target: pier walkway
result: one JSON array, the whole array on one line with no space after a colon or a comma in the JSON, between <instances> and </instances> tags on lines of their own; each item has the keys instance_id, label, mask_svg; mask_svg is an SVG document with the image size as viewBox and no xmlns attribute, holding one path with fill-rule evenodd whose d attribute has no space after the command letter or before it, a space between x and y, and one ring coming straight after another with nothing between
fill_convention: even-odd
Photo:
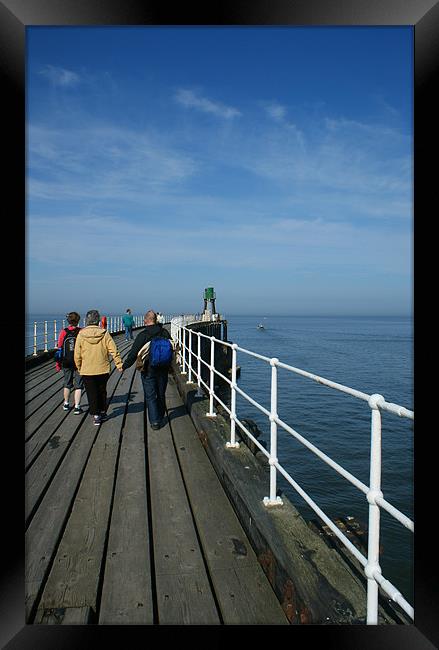
<instances>
[{"instance_id":1,"label":"pier walkway","mask_svg":"<svg viewBox=\"0 0 439 650\"><path fill-rule=\"evenodd\" d=\"M168 423L156 432L147 423L140 375L133 366L122 374L113 368L107 387L109 418L99 427L94 426L88 413L86 393L82 398L83 415L63 411L62 373L56 373L54 360L49 360L27 371L25 381L26 548L25 553L26 593L26 623L36 624L288 624L287 618L213 469L171 375L167 392ZM114 336L123 359L132 345L122 335Z\"/></svg>"}]
</instances>

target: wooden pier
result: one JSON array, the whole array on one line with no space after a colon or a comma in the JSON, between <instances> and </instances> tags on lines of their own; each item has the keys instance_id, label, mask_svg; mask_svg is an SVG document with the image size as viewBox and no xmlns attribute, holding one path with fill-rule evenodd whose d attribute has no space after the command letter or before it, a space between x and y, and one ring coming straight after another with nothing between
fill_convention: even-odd
<instances>
[{"instance_id":1,"label":"wooden pier","mask_svg":"<svg viewBox=\"0 0 439 650\"><path fill-rule=\"evenodd\" d=\"M108 384L108 420L98 427L94 426L88 413L86 393L82 398L83 415L63 411L62 373L56 373L54 360L50 359L26 371L26 443L26 540L25 557L26 623L31 624L177 624L217 625L221 624L282 625L289 621L227 497L180 396L174 378L170 375L167 393L168 422L158 431L151 430L147 421L140 375L133 366L122 374L113 369ZM132 345L121 335L114 337L123 359Z\"/></svg>"}]
</instances>

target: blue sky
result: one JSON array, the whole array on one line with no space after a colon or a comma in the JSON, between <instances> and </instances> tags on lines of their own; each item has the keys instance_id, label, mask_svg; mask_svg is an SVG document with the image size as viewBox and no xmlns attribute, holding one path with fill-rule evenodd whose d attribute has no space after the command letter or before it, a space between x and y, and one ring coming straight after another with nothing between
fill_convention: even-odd
<instances>
[{"instance_id":1,"label":"blue sky","mask_svg":"<svg viewBox=\"0 0 439 650\"><path fill-rule=\"evenodd\" d=\"M31 27L27 28L27 179L26 260L28 313L98 310L106 313L153 308L170 314L202 309L204 287L215 286L218 310L223 314L372 315L411 315L412 305L412 117L413 34L411 27Z\"/></svg>"}]
</instances>

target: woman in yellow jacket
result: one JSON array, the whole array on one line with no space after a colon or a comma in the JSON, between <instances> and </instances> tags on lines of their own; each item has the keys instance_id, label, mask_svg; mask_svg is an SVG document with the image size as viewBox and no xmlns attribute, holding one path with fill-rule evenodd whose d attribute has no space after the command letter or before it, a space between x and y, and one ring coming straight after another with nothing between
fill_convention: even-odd
<instances>
[{"instance_id":1,"label":"woman in yellow jacket","mask_svg":"<svg viewBox=\"0 0 439 650\"><path fill-rule=\"evenodd\" d=\"M83 379L89 403L89 411L93 418L94 423L97 427L106 417L107 400L106 387L111 368L109 355L111 355L118 370L122 373L122 361L116 345L108 331L99 327L100 315L97 310L91 310L86 313L85 326L78 333L74 350L74 361L78 371Z\"/></svg>"}]
</instances>

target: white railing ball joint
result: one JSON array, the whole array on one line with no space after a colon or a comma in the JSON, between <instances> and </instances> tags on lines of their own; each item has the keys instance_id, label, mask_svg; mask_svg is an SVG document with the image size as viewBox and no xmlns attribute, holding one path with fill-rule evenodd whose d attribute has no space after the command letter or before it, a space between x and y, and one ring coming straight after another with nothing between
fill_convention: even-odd
<instances>
[{"instance_id":1,"label":"white railing ball joint","mask_svg":"<svg viewBox=\"0 0 439 650\"><path fill-rule=\"evenodd\" d=\"M377 499L378 498L382 499L383 497L383 492L380 490L375 489L371 489L367 492L366 497L369 504L378 506Z\"/></svg>"},{"instance_id":2,"label":"white railing ball joint","mask_svg":"<svg viewBox=\"0 0 439 650\"><path fill-rule=\"evenodd\" d=\"M368 403L371 409L376 410L380 407L385 403L385 398L380 394L372 394L369 399Z\"/></svg>"},{"instance_id":3,"label":"white railing ball joint","mask_svg":"<svg viewBox=\"0 0 439 650\"><path fill-rule=\"evenodd\" d=\"M379 564L375 562L368 562L365 566L364 568L364 572L367 578L367 579L376 581L375 580L377 575L381 575L382 571L381 568Z\"/></svg>"}]
</instances>

